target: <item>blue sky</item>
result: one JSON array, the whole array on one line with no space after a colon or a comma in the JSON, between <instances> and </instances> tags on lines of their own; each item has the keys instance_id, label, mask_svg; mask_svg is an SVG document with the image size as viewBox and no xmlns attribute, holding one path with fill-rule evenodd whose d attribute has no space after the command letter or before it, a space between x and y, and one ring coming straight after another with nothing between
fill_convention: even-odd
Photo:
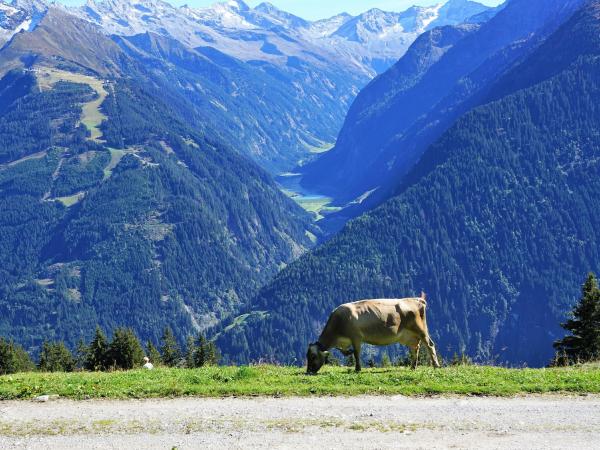
<instances>
[{"instance_id":1,"label":"blue sky","mask_svg":"<svg viewBox=\"0 0 600 450\"><path fill-rule=\"evenodd\" d=\"M353 14L358 14L374 7L391 11L402 11L415 4L422 5L430 5L438 3L444 0L268 0L273 4L282 9L307 19L316 19L333 16L344 11ZM207 6L216 2L213 0L169 0L171 4L178 5L187 4L194 7ZM503 0L478 0L482 3L492 6L500 4ZM83 3L83 0L59 0L66 4L75 5ZM255 6L264 0L247 0L248 5Z\"/></svg>"}]
</instances>

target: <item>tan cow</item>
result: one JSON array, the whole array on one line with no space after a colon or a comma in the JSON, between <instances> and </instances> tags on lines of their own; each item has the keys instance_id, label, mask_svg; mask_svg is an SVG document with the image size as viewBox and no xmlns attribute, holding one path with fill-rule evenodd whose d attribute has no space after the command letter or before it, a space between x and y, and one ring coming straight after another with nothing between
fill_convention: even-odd
<instances>
[{"instance_id":1,"label":"tan cow","mask_svg":"<svg viewBox=\"0 0 600 450\"><path fill-rule=\"evenodd\" d=\"M425 344L434 367L440 367L437 356L435 346L429 335L426 319L426 297L424 293L418 298L394 299L376 299L344 304L335 309L330 316L326 325L317 342L309 345L307 353L307 374L316 374L325 362L328 354L328 349L337 348L346 356L353 354L356 362L355 368L357 372L361 370L360 355L362 342L379 346L384 346L397 343L410 347L413 358L413 368L416 368L421 341Z\"/></svg>"}]
</instances>

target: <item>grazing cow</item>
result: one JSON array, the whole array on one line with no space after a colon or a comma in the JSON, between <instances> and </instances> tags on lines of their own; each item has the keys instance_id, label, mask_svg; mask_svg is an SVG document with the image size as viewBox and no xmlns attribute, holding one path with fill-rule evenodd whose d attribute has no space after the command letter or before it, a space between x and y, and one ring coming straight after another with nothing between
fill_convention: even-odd
<instances>
[{"instance_id":1,"label":"grazing cow","mask_svg":"<svg viewBox=\"0 0 600 450\"><path fill-rule=\"evenodd\" d=\"M358 373L361 369L360 359L361 343L366 343L379 346L384 346L397 343L410 347L413 358L413 368L416 368L421 341L425 344L433 365L439 367L435 346L429 335L426 320L426 297L424 293L418 298L394 299L376 299L344 304L335 309L330 316L326 325L317 342L310 344L307 353L307 374L316 374L325 362L330 348L338 348L345 356L354 355L356 364L355 368Z\"/></svg>"}]
</instances>

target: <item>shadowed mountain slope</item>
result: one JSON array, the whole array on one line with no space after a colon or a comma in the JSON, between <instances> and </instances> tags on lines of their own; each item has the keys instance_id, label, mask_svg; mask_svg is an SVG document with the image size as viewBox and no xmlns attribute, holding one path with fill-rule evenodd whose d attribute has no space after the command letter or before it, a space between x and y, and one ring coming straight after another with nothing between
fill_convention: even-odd
<instances>
[{"instance_id":1,"label":"shadowed mountain slope","mask_svg":"<svg viewBox=\"0 0 600 450\"><path fill-rule=\"evenodd\" d=\"M365 298L410 296L424 290L428 293L428 320L430 330L444 356L464 352L478 360L537 365L546 364L552 355L552 341L563 334L560 325L579 293L579 284L589 270L600 270L600 136L596 130L600 115L600 13L600 2L595 1L579 11L538 49L490 90L490 97L497 99L462 116L426 153L406 179L397 196L376 209L348 223L344 230L319 248L288 267L252 301L246 320L227 329L219 340L233 360L270 358L285 362L302 361L307 343L316 339L331 310L343 302ZM514 83L520 73L528 75L518 84Z\"/></svg>"}]
</instances>

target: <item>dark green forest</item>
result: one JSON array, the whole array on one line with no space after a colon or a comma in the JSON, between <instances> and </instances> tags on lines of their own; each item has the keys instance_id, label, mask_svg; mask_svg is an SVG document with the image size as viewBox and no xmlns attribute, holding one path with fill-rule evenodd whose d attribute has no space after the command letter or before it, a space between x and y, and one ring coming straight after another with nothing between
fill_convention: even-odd
<instances>
[{"instance_id":1,"label":"dark green forest","mask_svg":"<svg viewBox=\"0 0 600 450\"><path fill-rule=\"evenodd\" d=\"M283 362L302 361L308 343L317 338L330 312L341 303L367 298L412 296L424 289L428 294L428 320L430 331L443 355L466 353L481 362L546 364L553 355L552 342L563 335L560 326L577 297L581 278L591 270L600 270L600 91L600 45L576 46L577 39L598 41L597 5L575 16L560 32L580 54L564 56L571 61L558 71L548 68L542 55L552 53L557 42L565 46L564 40L551 40L532 57L532 65L541 60L528 87L508 93L502 83L503 97L463 116L426 154L392 200L350 223L326 244L285 269L254 300L247 312L258 311L224 331L218 340L227 357L245 362L263 357Z\"/></svg>"},{"instance_id":2,"label":"dark green forest","mask_svg":"<svg viewBox=\"0 0 600 450\"><path fill-rule=\"evenodd\" d=\"M1 89L0 146L0 259L0 336L13 339L29 350L38 350L44 340L63 341L72 349L80 338L87 339L97 323L108 333L120 326L132 327L144 341L158 342L163 328L171 326L180 345L193 330L211 327L249 299L281 268L313 244L307 234L311 218L280 192L268 175L236 151L217 144L218 138L194 132L189 119L179 114L185 99L166 89L163 93L142 81L113 80L102 111L109 117L102 125L105 143L87 140L88 130L78 123L82 104L95 97L89 86L60 82L50 90L40 90L27 72L19 85L31 87L15 97L11 89Z\"/></svg>"}]
</instances>

